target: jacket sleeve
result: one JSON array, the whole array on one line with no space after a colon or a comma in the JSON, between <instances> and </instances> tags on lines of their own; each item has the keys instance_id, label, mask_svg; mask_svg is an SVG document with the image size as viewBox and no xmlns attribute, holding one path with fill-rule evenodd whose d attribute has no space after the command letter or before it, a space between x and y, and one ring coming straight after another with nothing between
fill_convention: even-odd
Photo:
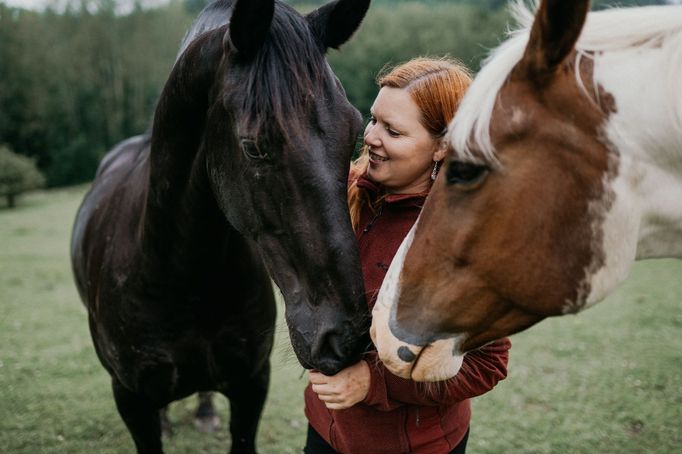
<instances>
[{"instance_id":1,"label":"jacket sleeve","mask_svg":"<svg viewBox=\"0 0 682 454\"><path fill-rule=\"evenodd\" d=\"M368 353L364 359L368 363L371 377L370 389L363 403L382 411L389 411L404 405L435 406L448 405L481 395L489 391L501 380L507 377L508 352L511 347L511 342L507 337L486 345L476 350L466 353L460 371L453 377L444 381L432 383L423 383L401 378L388 371L378 358L376 351Z\"/></svg>"}]
</instances>

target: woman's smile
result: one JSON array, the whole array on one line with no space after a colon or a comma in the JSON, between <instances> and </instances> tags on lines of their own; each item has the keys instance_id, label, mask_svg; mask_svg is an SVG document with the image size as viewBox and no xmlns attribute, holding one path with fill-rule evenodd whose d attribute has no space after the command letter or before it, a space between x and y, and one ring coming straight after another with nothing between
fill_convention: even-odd
<instances>
[{"instance_id":1,"label":"woman's smile","mask_svg":"<svg viewBox=\"0 0 682 454\"><path fill-rule=\"evenodd\" d=\"M380 162L388 161L389 159L388 157L382 156L373 152L374 151L369 150L370 163L374 164L378 164Z\"/></svg>"}]
</instances>

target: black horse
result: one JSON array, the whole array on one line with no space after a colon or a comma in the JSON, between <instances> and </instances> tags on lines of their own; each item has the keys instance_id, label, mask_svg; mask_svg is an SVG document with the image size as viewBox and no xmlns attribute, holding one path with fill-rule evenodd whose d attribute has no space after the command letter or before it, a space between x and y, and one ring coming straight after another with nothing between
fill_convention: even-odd
<instances>
[{"instance_id":1,"label":"black horse","mask_svg":"<svg viewBox=\"0 0 682 454\"><path fill-rule=\"evenodd\" d=\"M72 237L72 260L77 287L88 310L90 329L98 357L111 376L115 402L139 452L162 452L159 408L198 391L218 390L230 399L232 452L254 452L256 430L268 387L275 309L270 276L283 292L292 346L303 366L332 374L357 360L369 341L364 335L368 324L357 251L346 205L346 185L350 156L361 127L361 116L350 104L324 57L327 48L339 46L352 36L365 14L370 0L336 0L303 17L286 5L272 0L223 0L208 6L189 32L159 100L150 134L119 143L104 159L78 213Z\"/></svg>"}]
</instances>

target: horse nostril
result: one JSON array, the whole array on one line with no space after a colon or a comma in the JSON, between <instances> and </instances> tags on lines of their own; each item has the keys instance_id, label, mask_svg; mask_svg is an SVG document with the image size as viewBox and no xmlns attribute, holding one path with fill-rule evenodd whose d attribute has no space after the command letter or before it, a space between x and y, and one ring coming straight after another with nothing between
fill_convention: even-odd
<instances>
[{"instance_id":1,"label":"horse nostril","mask_svg":"<svg viewBox=\"0 0 682 454\"><path fill-rule=\"evenodd\" d=\"M345 335L334 327L325 331L320 331L311 348L312 359L317 369L328 375L332 375L337 373L344 368L359 360L359 355L350 349L350 345Z\"/></svg>"},{"instance_id":2,"label":"horse nostril","mask_svg":"<svg viewBox=\"0 0 682 454\"><path fill-rule=\"evenodd\" d=\"M340 335L333 329L324 331L320 331L312 347L312 353L315 359L322 359L328 357L341 358L343 355L338 339Z\"/></svg>"},{"instance_id":3,"label":"horse nostril","mask_svg":"<svg viewBox=\"0 0 682 454\"><path fill-rule=\"evenodd\" d=\"M342 336L335 332L331 332L328 337L328 341L330 348L330 354L334 357L340 360L344 358L345 354L343 346L344 342L343 341Z\"/></svg>"},{"instance_id":4,"label":"horse nostril","mask_svg":"<svg viewBox=\"0 0 682 454\"><path fill-rule=\"evenodd\" d=\"M398 348L397 354L400 359L408 363L409 363L413 362L416 358L416 356L409 348L405 346L402 346Z\"/></svg>"}]
</instances>

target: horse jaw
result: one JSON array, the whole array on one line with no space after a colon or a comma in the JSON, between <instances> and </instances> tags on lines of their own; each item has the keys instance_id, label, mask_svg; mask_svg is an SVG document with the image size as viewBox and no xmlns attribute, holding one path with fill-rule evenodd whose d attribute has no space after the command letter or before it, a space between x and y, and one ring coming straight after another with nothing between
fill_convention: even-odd
<instances>
[{"instance_id":1,"label":"horse jaw","mask_svg":"<svg viewBox=\"0 0 682 454\"><path fill-rule=\"evenodd\" d=\"M419 219L406 236L393 259L379 292L377 300L372 312L372 324L370 330L370 335L377 349L380 359L390 372L400 377L417 381L441 381L452 377L457 374L462 364L463 356L459 348L463 336L455 336L445 339L441 339L421 346L409 341L417 337L402 330L397 323L395 315L397 302L400 296L400 277L405 257L412 243Z\"/></svg>"},{"instance_id":2,"label":"horse jaw","mask_svg":"<svg viewBox=\"0 0 682 454\"><path fill-rule=\"evenodd\" d=\"M637 234L639 227L639 217L635 212L635 203L629 190L629 181L633 176L628 174L627 165L614 154L609 165L609 171L603 178L604 195L599 199L589 203L588 212L593 219L592 230L592 245L593 257L591 263L585 270L585 278L579 285L577 300L573 302L566 302L563 313L574 313L592 306L606 298L612 291L626 279L635 259L637 244Z\"/></svg>"},{"instance_id":3,"label":"horse jaw","mask_svg":"<svg viewBox=\"0 0 682 454\"><path fill-rule=\"evenodd\" d=\"M638 162L621 152L618 167L618 176L609 182L612 202L610 208L603 219L602 225L598 227L603 233L603 244L599 246L603 252L603 266L586 270L585 282L589 284L590 291L583 308L589 307L601 301L626 279L635 260L669 257L678 258L682 256L682 176L676 176L665 169L653 166L648 162ZM568 303L566 309L571 308Z\"/></svg>"}]
</instances>

